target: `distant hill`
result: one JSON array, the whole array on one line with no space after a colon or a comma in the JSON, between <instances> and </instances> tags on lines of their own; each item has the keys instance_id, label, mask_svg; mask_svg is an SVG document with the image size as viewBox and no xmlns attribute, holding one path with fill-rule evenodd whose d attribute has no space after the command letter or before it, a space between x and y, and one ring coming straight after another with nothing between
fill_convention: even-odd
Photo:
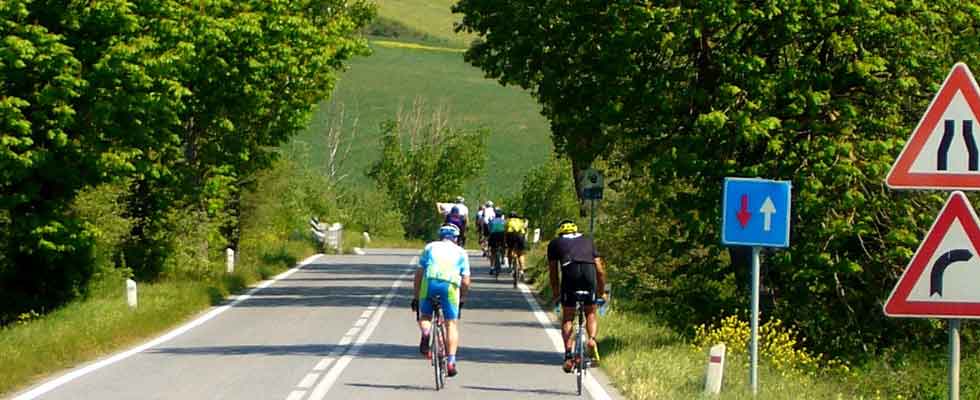
<instances>
[{"instance_id":1,"label":"distant hill","mask_svg":"<svg viewBox=\"0 0 980 400\"><path fill-rule=\"evenodd\" d=\"M451 26L455 16L449 12L450 0L403 0L381 2L379 13L385 18L375 29L399 29L398 38L372 37L373 55L353 60L341 78L330 102L321 104L309 128L294 140L311 144L314 164L324 165L323 134L331 120L337 120L340 108L345 112L345 125L348 130L354 117L358 119L357 134L347 167L352 173L350 180L357 185L373 185L365 175L370 164L378 159L379 125L385 120L394 119L400 108L409 108L417 97L431 107L441 107L447 110L451 126L464 129L484 127L490 130L489 155L486 174L467 188L468 199L491 197L497 199L518 189L523 177L529 169L544 162L552 152L548 121L539 114L540 107L529 94L519 88L503 87L495 81L484 78L482 71L465 63L463 59L463 43L469 40L453 36Z\"/></svg>"}]
</instances>

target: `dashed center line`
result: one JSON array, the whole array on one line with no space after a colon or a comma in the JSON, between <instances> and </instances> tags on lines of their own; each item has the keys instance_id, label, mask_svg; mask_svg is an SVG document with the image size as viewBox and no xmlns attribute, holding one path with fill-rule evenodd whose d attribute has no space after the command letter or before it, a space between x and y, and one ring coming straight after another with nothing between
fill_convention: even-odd
<instances>
[{"instance_id":1,"label":"dashed center line","mask_svg":"<svg viewBox=\"0 0 980 400\"><path fill-rule=\"evenodd\" d=\"M386 295L379 294L372 296L372 302L339 341L336 349L332 351L325 357L317 362L313 369L297 385L298 390L292 390L285 400L300 400L306 396L310 388L316 384L309 396L308 400L322 400L333 384L347 366L358 353L362 344L366 342L375 329L397 290L402 285L403 281L414 269L410 269L395 279ZM327 371L318 385L316 383L320 378L323 371ZM417 261L416 256L408 266L414 266Z\"/></svg>"}]
</instances>

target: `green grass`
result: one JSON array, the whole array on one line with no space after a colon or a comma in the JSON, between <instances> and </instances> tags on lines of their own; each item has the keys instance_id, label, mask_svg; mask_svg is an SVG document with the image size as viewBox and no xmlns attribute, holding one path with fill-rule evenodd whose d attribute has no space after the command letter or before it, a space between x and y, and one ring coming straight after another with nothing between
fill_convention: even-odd
<instances>
[{"instance_id":1,"label":"green grass","mask_svg":"<svg viewBox=\"0 0 980 400\"><path fill-rule=\"evenodd\" d=\"M689 340L652 313L639 311L633 304L614 299L610 312L600 318L599 345L602 358L602 369L625 398L633 400L648 399L718 399L722 400L749 399L921 399L937 400L946 399L946 349L916 349L884 355L847 369L822 370L805 372L792 369L776 370L764 359L759 364L759 396L751 396L748 376L749 362L745 354L734 354L733 349L728 349L721 395L707 396L702 394L708 357L707 351L696 348ZM968 345L961 352L961 398L980 399L980 356ZM532 250L528 259L528 275L542 299L550 298L542 244Z\"/></svg>"},{"instance_id":2,"label":"green grass","mask_svg":"<svg viewBox=\"0 0 980 400\"><path fill-rule=\"evenodd\" d=\"M340 108L344 110L345 129L350 130L355 115L357 119L357 133L346 168L351 171L350 181L357 185L373 187L366 175L369 165L379 158L379 126L383 121L395 119L400 109L411 109L413 101L420 99L430 107L446 107L451 126L461 129L487 128L490 132L488 143L489 159L485 173L466 188L467 199L474 202L492 195L495 200L518 189L523 177L529 169L545 162L552 152L549 123L540 115L540 107L528 93L517 88L503 87L494 81L485 79L481 71L465 63L460 52L413 47L396 47L377 41L372 43L374 55L353 60L348 71L343 74L329 103L321 104L309 128L294 140L310 143L313 149L324 147L323 135L330 123L338 121ZM325 152L313 152L312 162L322 168L325 162Z\"/></svg>"},{"instance_id":3,"label":"green grass","mask_svg":"<svg viewBox=\"0 0 980 400\"><path fill-rule=\"evenodd\" d=\"M413 30L432 37L437 41L443 41L454 47L462 48L467 47L474 37L473 35L454 33L453 28L454 24L462 19L462 14L451 14L451 6L457 2L453 0L378 0L378 14L381 19L395 21Z\"/></svg>"}]
</instances>

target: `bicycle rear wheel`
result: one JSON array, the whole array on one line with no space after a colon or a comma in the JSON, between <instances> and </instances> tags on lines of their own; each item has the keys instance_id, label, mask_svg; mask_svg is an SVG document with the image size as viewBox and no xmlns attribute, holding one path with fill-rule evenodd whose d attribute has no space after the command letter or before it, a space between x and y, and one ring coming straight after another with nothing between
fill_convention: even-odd
<instances>
[{"instance_id":1,"label":"bicycle rear wheel","mask_svg":"<svg viewBox=\"0 0 980 400\"><path fill-rule=\"evenodd\" d=\"M513 284L513 288L517 288L520 274L519 271L520 271L516 262L516 260L512 260L512 268Z\"/></svg>"},{"instance_id":2,"label":"bicycle rear wheel","mask_svg":"<svg viewBox=\"0 0 980 400\"><path fill-rule=\"evenodd\" d=\"M440 357L442 352L441 334L439 325L433 324L433 331L431 337L431 358L434 369L435 387L437 391L441 389L442 385L442 365Z\"/></svg>"},{"instance_id":3,"label":"bicycle rear wheel","mask_svg":"<svg viewBox=\"0 0 980 400\"><path fill-rule=\"evenodd\" d=\"M581 313L579 319L578 329L576 337L575 352L575 363L577 390L577 395L581 396L582 392L582 388L586 365L585 361L584 342L584 329Z\"/></svg>"}]
</instances>

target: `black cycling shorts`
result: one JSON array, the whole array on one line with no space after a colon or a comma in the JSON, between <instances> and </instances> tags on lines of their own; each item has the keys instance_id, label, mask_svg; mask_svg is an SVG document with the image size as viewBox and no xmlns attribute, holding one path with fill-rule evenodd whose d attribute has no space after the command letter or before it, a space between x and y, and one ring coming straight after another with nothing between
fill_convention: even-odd
<instances>
[{"instance_id":1,"label":"black cycling shorts","mask_svg":"<svg viewBox=\"0 0 980 400\"><path fill-rule=\"evenodd\" d=\"M523 253L526 249L526 241L524 235L519 233L506 233L505 239L507 247L511 249L517 250Z\"/></svg>"},{"instance_id":2,"label":"black cycling shorts","mask_svg":"<svg viewBox=\"0 0 980 400\"><path fill-rule=\"evenodd\" d=\"M589 263L571 263L561 267L561 304L565 307L575 307L575 291L587 291L591 294L582 302L586 305L592 305L596 303L596 269L595 264Z\"/></svg>"},{"instance_id":3,"label":"black cycling shorts","mask_svg":"<svg viewBox=\"0 0 980 400\"><path fill-rule=\"evenodd\" d=\"M505 234L502 232L497 232L493 233L490 233L488 241L489 246L493 248L500 247L504 247L505 243Z\"/></svg>"}]
</instances>

